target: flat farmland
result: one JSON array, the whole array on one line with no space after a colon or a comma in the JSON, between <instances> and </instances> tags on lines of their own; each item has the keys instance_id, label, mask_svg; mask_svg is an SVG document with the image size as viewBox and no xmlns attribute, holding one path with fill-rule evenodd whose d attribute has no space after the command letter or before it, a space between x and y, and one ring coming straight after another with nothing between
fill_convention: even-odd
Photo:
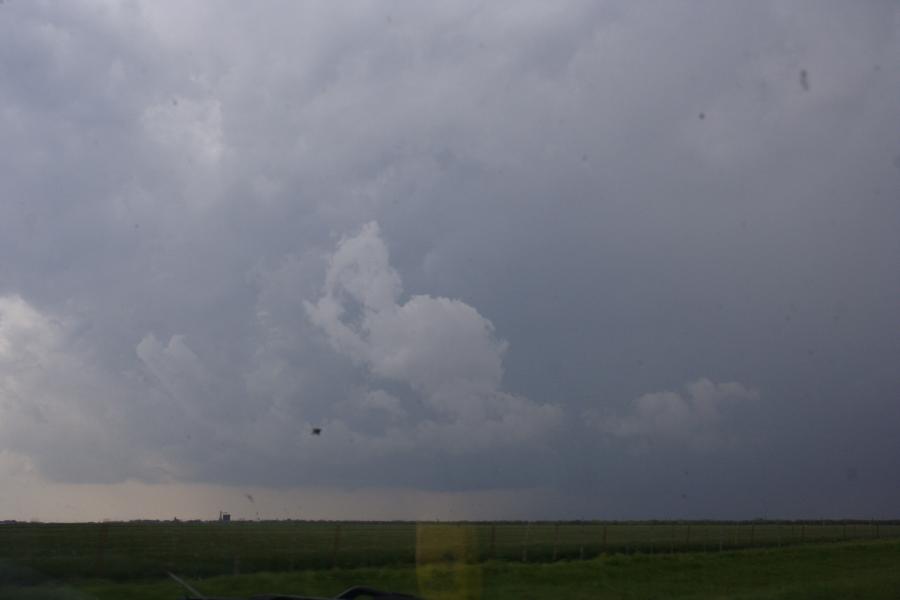
<instances>
[{"instance_id":1,"label":"flat farmland","mask_svg":"<svg viewBox=\"0 0 900 600\"><path fill-rule=\"evenodd\" d=\"M506 522L491 523L335 522L283 521L244 522L146 522L57 524L17 523L0 525L0 577L8 580L97 578L117 581L163 577L168 570L190 577L310 570L387 567L446 562L474 564L489 561L541 563L592 559L603 555L713 553L752 548L774 548L819 543L900 538L900 522L819 521L685 522Z\"/></svg>"},{"instance_id":2,"label":"flat farmland","mask_svg":"<svg viewBox=\"0 0 900 600\"><path fill-rule=\"evenodd\" d=\"M547 563L498 561L470 564L405 565L380 567L334 568L187 578L203 595L242 598L273 592L330 597L351 586L362 585L415 594L429 600L609 599L624 600L730 598L784 600L842 600L848 598L892 600L900 597L900 541L882 539L706 552L678 552L662 554L609 554L590 559ZM14 600L171 600L184 597L185 590L168 577L115 581L94 578L28 583L0 582L0 598Z\"/></svg>"}]
</instances>

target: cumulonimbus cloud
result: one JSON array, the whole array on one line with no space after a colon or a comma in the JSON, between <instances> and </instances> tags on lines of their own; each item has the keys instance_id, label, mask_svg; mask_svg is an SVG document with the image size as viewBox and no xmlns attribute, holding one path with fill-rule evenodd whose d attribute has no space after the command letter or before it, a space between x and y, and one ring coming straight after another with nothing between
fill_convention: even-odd
<instances>
[{"instance_id":1,"label":"cumulonimbus cloud","mask_svg":"<svg viewBox=\"0 0 900 600\"><path fill-rule=\"evenodd\" d=\"M136 344L129 368L113 370L92 359L89 349L79 346L78 325L45 313L17 296L0 296L0 450L27 457L44 476L67 481L155 480L307 483L340 481L343 473L358 478L361 472L381 472L389 480L413 486L433 479L433 457L470 457L498 449L515 449L552 436L561 420L562 408L505 392L501 387L506 342L497 336L491 323L464 301L418 294L404 300L400 276L391 264L377 224L368 223L355 235L342 239L328 259L320 296L297 307L305 316L304 322L286 322L260 308L257 318L267 322L252 361L232 365L233 374L223 373L205 352L197 352L186 335L175 333L162 341L149 332ZM402 474L388 472L398 458L408 467ZM308 435L312 427L325 430L321 436ZM319 358L331 348L334 359ZM269 289L268 296L283 294Z\"/></svg>"},{"instance_id":2,"label":"cumulonimbus cloud","mask_svg":"<svg viewBox=\"0 0 900 600\"><path fill-rule=\"evenodd\" d=\"M386 246L381 238L378 223L370 222L357 235L342 239L329 259L325 285L319 300L305 304L308 317L324 334L334 349L364 367L376 378L408 385L432 412L433 418L416 423L417 432L454 448L473 448L505 443L544 434L558 422L560 412L557 406L537 404L525 398L503 392L500 387L503 372L502 363L507 344L496 336L492 324L470 305L455 299L418 294L402 302L402 284L398 273L391 267Z\"/></svg>"},{"instance_id":3,"label":"cumulonimbus cloud","mask_svg":"<svg viewBox=\"0 0 900 600\"><path fill-rule=\"evenodd\" d=\"M75 327L69 320L42 312L19 296L0 296L0 451L8 451L23 456L40 471L51 478L66 481L116 481L131 477L154 479L159 476L160 456L137 433L144 418L145 403L135 402L140 395L131 378L113 375L93 358L90 348L84 346L73 332Z\"/></svg>"}]
</instances>

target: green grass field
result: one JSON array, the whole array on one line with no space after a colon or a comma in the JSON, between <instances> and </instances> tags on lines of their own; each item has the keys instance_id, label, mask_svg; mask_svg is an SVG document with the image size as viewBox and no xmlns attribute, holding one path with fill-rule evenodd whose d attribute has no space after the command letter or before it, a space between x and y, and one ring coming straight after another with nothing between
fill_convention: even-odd
<instances>
[{"instance_id":1,"label":"green grass field","mask_svg":"<svg viewBox=\"0 0 900 600\"><path fill-rule=\"evenodd\" d=\"M351 585L363 583L386 589L422 594L430 600L470 599L495 600L552 599L634 599L668 598L687 599L714 598L803 600L808 599L900 599L900 543L894 539L703 553L609 555L588 560L528 564L500 561L454 567L448 566L423 574L413 566L371 568L310 570L287 573L261 573L190 580L202 593L246 597L256 593L273 592L330 596ZM175 599L183 597L183 591L171 581L159 579L139 582L115 582L96 580L77 580L66 584L25 587L0 587L0 598L38 600Z\"/></svg>"},{"instance_id":2,"label":"green grass field","mask_svg":"<svg viewBox=\"0 0 900 600\"><path fill-rule=\"evenodd\" d=\"M157 577L172 569L193 578L264 571L277 572L305 569L407 565L430 559L421 553L431 544L439 555L450 550L467 562L494 560L530 562L583 559L614 553L636 553L653 554L692 551L714 552L751 547L777 547L811 542L900 537L900 523L814 523L810 522L674 523L670 522L642 523L460 523L456 524L292 522L47 524L0 524L0 559L56 579L90 576L116 580ZM442 536L452 538L463 532L466 538L448 550L442 548Z\"/></svg>"},{"instance_id":3,"label":"green grass field","mask_svg":"<svg viewBox=\"0 0 900 600\"><path fill-rule=\"evenodd\" d=\"M0 524L0 598L179 598L179 588L164 578L169 569L194 582L206 593L236 595L275 591L332 595L353 584L368 584L425 595L430 600L464 597L481 598L557 597L553 592L562 586L568 597L650 598L654 597L855 597L850 595L820 595L829 590L863 590L856 597L900 597L900 523L747 522L741 523L420 523L239 522L227 523Z\"/></svg>"}]
</instances>

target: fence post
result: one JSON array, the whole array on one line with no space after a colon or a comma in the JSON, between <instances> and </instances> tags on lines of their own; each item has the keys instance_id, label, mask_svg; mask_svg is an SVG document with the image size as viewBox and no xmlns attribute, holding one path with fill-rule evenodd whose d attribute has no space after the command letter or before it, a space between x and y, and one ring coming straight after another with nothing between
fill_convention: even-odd
<instances>
[{"instance_id":1,"label":"fence post","mask_svg":"<svg viewBox=\"0 0 900 600\"><path fill-rule=\"evenodd\" d=\"M108 531L109 527L108 523L102 523L100 526L97 554L95 569L98 576L101 576L104 568L104 561L105 551L108 539Z\"/></svg>"},{"instance_id":2,"label":"fence post","mask_svg":"<svg viewBox=\"0 0 900 600\"><path fill-rule=\"evenodd\" d=\"M526 525L525 534L524 534L522 550L522 563L527 562L528 556L528 547L529 537L531 526L530 520Z\"/></svg>"},{"instance_id":3,"label":"fence post","mask_svg":"<svg viewBox=\"0 0 900 600\"><path fill-rule=\"evenodd\" d=\"M558 556L559 536L559 530L560 528L559 523L555 523L555 531L553 552L552 561L556 562Z\"/></svg>"},{"instance_id":4,"label":"fence post","mask_svg":"<svg viewBox=\"0 0 900 600\"><path fill-rule=\"evenodd\" d=\"M496 525L492 523L490 532L489 555L489 559L494 559L496 551Z\"/></svg>"},{"instance_id":5,"label":"fence post","mask_svg":"<svg viewBox=\"0 0 900 600\"><path fill-rule=\"evenodd\" d=\"M340 543L341 526L339 522L336 526L333 547L332 568L337 568L337 560Z\"/></svg>"}]
</instances>

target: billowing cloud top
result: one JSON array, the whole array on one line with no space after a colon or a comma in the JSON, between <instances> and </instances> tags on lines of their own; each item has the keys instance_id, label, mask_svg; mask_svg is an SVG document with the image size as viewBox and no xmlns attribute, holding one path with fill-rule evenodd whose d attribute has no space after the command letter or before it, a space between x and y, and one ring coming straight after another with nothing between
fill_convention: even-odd
<instances>
[{"instance_id":1,"label":"billowing cloud top","mask_svg":"<svg viewBox=\"0 0 900 600\"><path fill-rule=\"evenodd\" d=\"M305 305L311 320L323 329L336 350L368 366L374 374L406 383L427 395L462 392L491 393L499 386L502 375L502 356L507 344L494 339L493 326L470 306L460 301L418 295L401 305L397 303L401 292L399 275L388 264L387 251L379 236L377 224L369 223L357 237L343 240L329 262L325 293L317 303ZM358 313L355 328L347 314L351 311Z\"/></svg>"},{"instance_id":2,"label":"billowing cloud top","mask_svg":"<svg viewBox=\"0 0 900 600\"><path fill-rule=\"evenodd\" d=\"M898 464L900 282L900 149L893 124L900 122L899 10L895 2L728 3L539 2L355 3L352 10L333 3L8 2L0 5L0 463L22 465L49 485L143 483L410 489L442 494L510 490L538 516L865 516L888 514L899 502Z\"/></svg>"},{"instance_id":3,"label":"billowing cloud top","mask_svg":"<svg viewBox=\"0 0 900 600\"><path fill-rule=\"evenodd\" d=\"M507 344L495 337L492 324L470 306L458 300L418 295L401 304L401 278L391 266L377 224L372 222L352 237L343 238L328 261L323 294L315 303L305 301L305 335L314 339L278 344L291 325L278 326L264 309L257 316L269 325L259 333L257 354L245 363L234 363L228 384L190 346L184 334L174 334L163 344L150 332L136 345L134 370L118 373L101 370L75 344L73 327L38 311L18 296L0 297L0 342L7 449L30 456L45 471L70 482L125 479L225 481L282 486L327 482L354 485L400 484L443 487L434 460L467 461L509 448L522 453L524 444L545 444L560 426L560 408L501 391L502 359ZM317 359L294 361L284 354L305 345L312 354L335 352L336 370L319 383L312 375ZM129 442L124 448L109 447L111 438ZM331 397L318 397L322 385L332 388ZM231 464L228 475L220 470ZM398 461L404 469L390 467Z\"/></svg>"}]
</instances>

